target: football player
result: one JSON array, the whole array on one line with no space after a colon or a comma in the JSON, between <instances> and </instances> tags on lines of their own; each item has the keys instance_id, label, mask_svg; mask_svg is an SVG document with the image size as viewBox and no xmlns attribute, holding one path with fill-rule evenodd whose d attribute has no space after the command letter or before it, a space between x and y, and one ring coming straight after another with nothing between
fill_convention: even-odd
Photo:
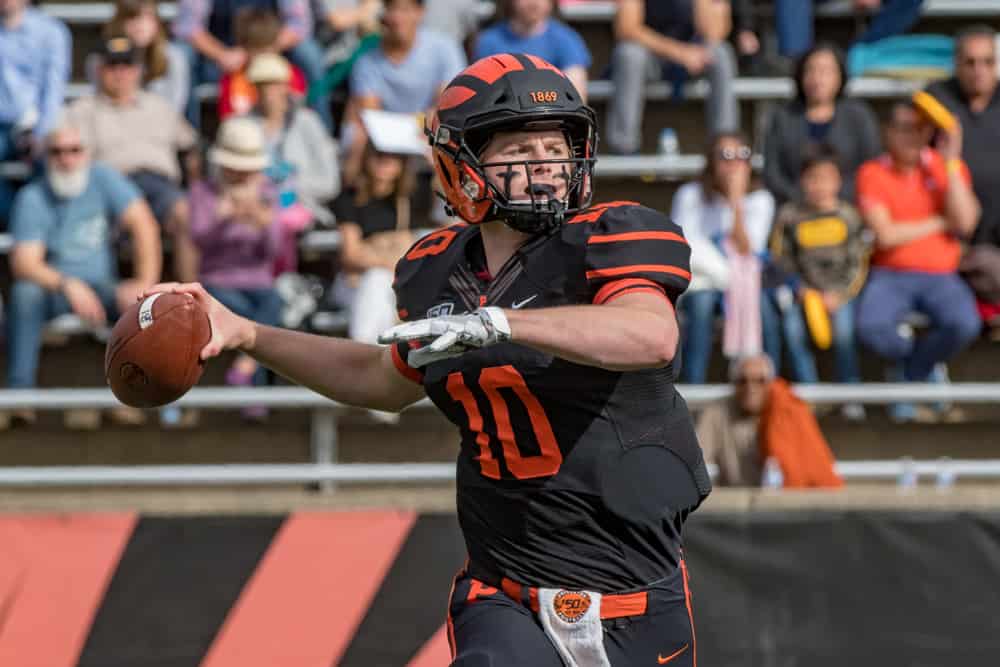
<instances>
[{"instance_id":1,"label":"football player","mask_svg":"<svg viewBox=\"0 0 1000 667\"><path fill-rule=\"evenodd\" d=\"M710 482L685 403L673 386L678 333L675 304L689 282L689 249L681 230L661 213L628 201L591 205L594 158L598 138L594 114L560 70L533 55L503 54L474 62L448 85L428 126L433 160L449 209L464 221L423 237L397 263L395 288L401 324L382 334L383 347L257 325L226 310L197 284L157 286L149 290L186 292L208 310L214 335L201 354L207 359L226 349L241 349L285 377L341 402L383 410L399 410L426 395L460 429L461 441L457 475L457 509L469 556L450 597L448 625L455 666L542 666L696 665L696 644L681 539L682 523L710 492Z\"/></svg>"}]
</instances>

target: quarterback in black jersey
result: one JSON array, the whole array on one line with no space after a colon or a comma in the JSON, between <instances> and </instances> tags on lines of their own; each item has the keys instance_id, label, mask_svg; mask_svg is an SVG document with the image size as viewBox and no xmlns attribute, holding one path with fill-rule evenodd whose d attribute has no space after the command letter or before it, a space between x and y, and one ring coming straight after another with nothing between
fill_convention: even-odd
<instances>
[{"instance_id":1,"label":"quarterback in black jersey","mask_svg":"<svg viewBox=\"0 0 1000 667\"><path fill-rule=\"evenodd\" d=\"M594 115L561 71L533 55L505 54L480 60L459 74L444 90L428 128L434 164L448 207L465 222L437 231L418 241L397 264L395 288L401 324L382 334L383 347L265 327L235 316L196 285L158 285L148 292L171 290L190 294L208 310L214 334L202 357L238 347L281 374L336 400L372 408L398 410L426 395L462 432L457 475L457 508L470 559L456 580L449 603L449 637L456 666L594 667L661 664L695 665L697 652L681 538L682 523L710 492L710 482L685 403L673 386L678 327L673 306L689 282L689 249L680 228L662 214L632 202L590 203L597 134Z\"/></svg>"}]
</instances>

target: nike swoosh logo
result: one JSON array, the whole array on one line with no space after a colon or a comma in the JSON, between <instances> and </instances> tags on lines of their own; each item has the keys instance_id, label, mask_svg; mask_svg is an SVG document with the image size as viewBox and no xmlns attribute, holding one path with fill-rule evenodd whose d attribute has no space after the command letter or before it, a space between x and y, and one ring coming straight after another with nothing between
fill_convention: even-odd
<instances>
[{"instance_id":1,"label":"nike swoosh logo","mask_svg":"<svg viewBox=\"0 0 1000 667\"><path fill-rule=\"evenodd\" d=\"M539 295L535 294L530 297L519 302L513 302L511 308L514 309L519 309L526 305L532 301Z\"/></svg>"},{"instance_id":2,"label":"nike swoosh logo","mask_svg":"<svg viewBox=\"0 0 1000 667\"><path fill-rule=\"evenodd\" d=\"M689 645L685 644L683 647L667 657L664 657L658 654L658 664L662 665L666 664L674 659L683 653L688 649Z\"/></svg>"}]
</instances>

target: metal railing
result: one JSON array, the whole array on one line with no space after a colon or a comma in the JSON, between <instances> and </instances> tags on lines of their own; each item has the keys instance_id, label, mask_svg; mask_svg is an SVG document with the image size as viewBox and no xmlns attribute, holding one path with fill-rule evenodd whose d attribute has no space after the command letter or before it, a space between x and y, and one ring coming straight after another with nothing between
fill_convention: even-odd
<instances>
[{"instance_id":1,"label":"metal railing","mask_svg":"<svg viewBox=\"0 0 1000 667\"><path fill-rule=\"evenodd\" d=\"M208 409L236 409L252 403L277 408L297 408L311 411L310 439L312 462L297 464L169 465L144 466L60 466L0 468L0 487L112 485L260 485L314 483L331 490L336 482L381 483L416 482L451 482L455 476L453 463L336 464L338 445L338 418L351 408L299 387L227 388L195 388L176 403L180 406ZM936 403L944 401L985 404L1000 402L1000 383L910 384L869 384L851 385L830 384L796 385L796 395L815 404L867 403L886 404L904 401ZM942 487L959 478L1000 479L1000 460L905 460L845 461L836 463L838 472L847 480L897 481L904 486L916 483L921 477L934 477ZM0 409L33 408L43 410L114 407L120 404L107 389L0 390ZM696 407L732 396L729 385L682 385L677 387L690 406ZM408 410L428 410L433 406L427 398L411 406Z\"/></svg>"}]
</instances>

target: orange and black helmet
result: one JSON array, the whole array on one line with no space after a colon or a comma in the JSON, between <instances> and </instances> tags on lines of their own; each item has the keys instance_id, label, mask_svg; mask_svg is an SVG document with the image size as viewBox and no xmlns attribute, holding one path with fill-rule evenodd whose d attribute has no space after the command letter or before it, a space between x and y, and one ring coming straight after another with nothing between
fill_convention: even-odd
<instances>
[{"instance_id":1,"label":"orange and black helmet","mask_svg":"<svg viewBox=\"0 0 1000 667\"><path fill-rule=\"evenodd\" d=\"M562 223L564 217L587 207L592 197L592 177L598 138L595 115L566 76L556 67L536 56L521 54L500 54L482 59L469 66L452 80L441 94L436 113L431 116L426 131L433 149L433 159L443 194L452 213L473 224L491 220L502 220L515 229L531 233L553 229ZM529 200L511 201L509 170L506 192L487 180L484 167L499 166L481 163L480 156L496 131L541 130L559 129L565 135L571 151L569 158L503 163L509 169L522 164L527 172ZM568 186L565 199L555 199L550 185L531 185L531 167L540 163L558 163Z\"/></svg>"}]
</instances>

